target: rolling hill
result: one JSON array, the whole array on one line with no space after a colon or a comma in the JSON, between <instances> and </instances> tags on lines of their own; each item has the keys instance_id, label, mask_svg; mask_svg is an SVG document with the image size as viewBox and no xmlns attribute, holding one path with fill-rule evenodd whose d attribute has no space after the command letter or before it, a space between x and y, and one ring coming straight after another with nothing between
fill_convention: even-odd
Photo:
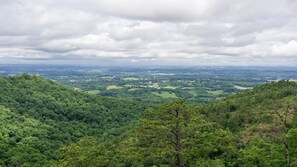
<instances>
[{"instance_id":1,"label":"rolling hill","mask_svg":"<svg viewBox=\"0 0 297 167\"><path fill-rule=\"evenodd\" d=\"M51 81L38 76L25 74L14 77L0 77L0 166L119 166L174 166L174 154L179 153L185 166L238 166L243 167L264 166L296 166L297 160L297 82L281 81L265 84L205 105L188 105L179 101L165 104L146 111L146 105L141 103L122 99L108 98L89 94L66 88ZM181 131L179 151L175 150L171 144L176 142L171 136ZM167 130L178 125L181 130L172 132ZM170 113L178 110L182 112L181 116Z\"/></svg>"},{"instance_id":2,"label":"rolling hill","mask_svg":"<svg viewBox=\"0 0 297 167\"><path fill-rule=\"evenodd\" d=\"M62 151L63 156L59 164L61 166L80 166L77 164L96 166L93 164L101 164L101 166L194 166L208 167L210 166L221 167L225 166L232 167L266 167L297 166L297 103L297 83L288 81L279 81L262 85L235 95L204 105L185 106L178 101L164 104L154 109L145 111L140 120L140 124L136 126L125 135L111 141L104 143L86 139L66 147ZM176 140L176 132L181 133ZM178 154L182 158L175 159ZM175 114L178 110L182 114ZM179 141L178 148L175 144ZM176 130L179 125L178 132Z\"/></svg>"},{"instance_id":3,"label":"rolling hill","mask_svg":"<svg viewBox=\"0 0 297 167\"><path fill-rule=\"evenodd\" d=\"M120 100L112 98L101 97L80 92L66 88L51 81L40 77L27 74L14 77L0 77L0 122L1 126L0 141L0 166L49 166L51 160L58 160L57 150L61 147L77 141L83 137L93 136L102 140L108 139L121 134L138 119L139 114L145 109L144 105L127 100Z\"/></svg>"}]
</instances>

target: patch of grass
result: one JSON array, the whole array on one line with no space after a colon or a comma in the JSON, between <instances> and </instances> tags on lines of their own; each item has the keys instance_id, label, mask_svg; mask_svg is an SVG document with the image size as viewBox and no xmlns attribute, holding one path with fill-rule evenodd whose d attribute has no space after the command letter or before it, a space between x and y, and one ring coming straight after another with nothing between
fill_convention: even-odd
<instances>
[{"instance_id":1,"label":"patch of grass","mask_svg":"<svg viewBox=\"0 0 297 167\"><path fill-rule=\"evenodd\" d=\"M100 78L104 79L114 79L116 77L114 76L104 76Z\"/></svg>"},{"instance_id":2,"label":"patch of grass","mask_svg":"<svg viewBox=\"0 0 297 167\"><path fill-rule=\"evenodd\" d=\"M172 89L173 90L177 88L178 87L171 86L162 87L165 89Z\"/></svg>"},{"instance_id":3,"label":"patch of grass","mask_svg":"<svg viewBox=\"0 0 297 167\"><path fill-rule=\"evenodd\" d=\"M141 90L141 88L130 88L132 89L128 89L128 91L132 91Z\"/></svg>"},{"instance_id":4,"label":"patch of grass","mask_svg":"<svg viewBox=\"0 0 297 167\"><path fill-rule=\"evenodd\" d=\"M187 92L190 92L188 93L194 96L198 95L198 93L196 91L192 90Z\"/></svg>"},{"instance_id":5,"label":"patch of grass","mask_svg":"<svg viewBox=\"0 0 297 167\"><path fill-rule=\"evenodd\" d=\"M159 89L160 88L158 83L154 83L150 85L148 85L148 87L153 88Z\"/></svg>"},{"instance_id":6,"label":"patch of grass","mask_svg":"<svg viewBox=\"0 0 297 167\"><path fill-rule=\"evenodd\" d=\"M137 87L134 85L130 84L126 84L122 86L128 88Z\"/></svg>"},{"instance_id":7,"label":"patch of grass","mask_svg":"<svg viewBox=\"0 0 297 167\"><path fill-rule=\"evenodd\" d=\"M119 89L123 88L122 87L115 85L110 85L108 86L107 86L106 90Z\"/></svg>"},{"instance_id":8,"label":"patch of grass","mask_svg":"<svg viewBox=\"0 0 297 167\"><path fill-rule=\"evenodd\" d=\"M251 87L244 87L235 85L234 87L237 89L241 90L245 90L253 88Z\"/></svg>"},{"instance_id":9,"label":"patch of grass","mask_svg":"<svg viewBox=\"0 0 297 167\"><path fill-rule=\"evenodd\" d=\"M124 81L134 81L139 80L139 78L133 77L126 77L128 78L123 78Z\"/></svg>"},{"instance_id":10,"label":"patch of grass","mask_svg":"<svg viewBox=\"0 0 297 167\"><path fill-rule=\"evenodd\" d=\"M217 96L224 93L224 91L222 90L218 90L214 91L207 91L207 92L216 96Z\"/></svg>"},{"instance_id":11,"label":"patch of grass","mask_svg":"<svg viewBox=\"0 0 297 167\"><path fill-rule=\"evenodd\" d=\"M195 89L195 87L183 87L182 90L191 90Z\"/></svg>"},{"instance_id":12,"label":"patch of grass","mask_svg":"<svg viewBox=\"0 0 297 167\"><path fill-rule=\"evenodd\" d=\"M86 93L94 95L99 94L101 92L98 90L89 90L91 91L86 91Z\"/></svg>"},{"instance_id":13,"label":"patch of grass","mask_svg":"<svg viewBox=\"0 0 297 167\"><path fill-rule=\"evenodd\" d=\"M177 98L176 94L175 93L171 93L166 91L161 91L161 93L157 92L152 92L152 94L159 96L163 98Z\"/></svg>"},{"instance_id":14,"label":"patch of grass","mask_svg":"<svg viewBox=\"0 0 297 167\"><path fill-rule=\"evenodd\" d=\"M83 91L79 88L74 87L73 89L76 91L82 92L80 91Z\"/></svg>"}]
</instances>

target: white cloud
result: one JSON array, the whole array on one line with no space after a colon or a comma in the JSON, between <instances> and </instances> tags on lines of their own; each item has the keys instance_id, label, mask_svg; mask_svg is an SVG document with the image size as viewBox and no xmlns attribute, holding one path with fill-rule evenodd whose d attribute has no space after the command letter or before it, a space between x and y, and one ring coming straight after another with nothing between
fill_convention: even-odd
<instances>
[{"instance_id":1,"label":"white cloud","mask_svg":"<svg viewBox=\"0 0 297 167\"><path fill-rule=\"evenodd\" d=\"M206 12L213 2L209 1L209 2L198 0L174 0L176 1L168 0L149 0L151 1L143 0L111 0L107 1L101 0L97 1L97 5L98 11L108 15L112 15L120 17L125 17L134 19L145 20L169 21L184 20L190 20L195 19L202 16L206 14Z\"/></svg>"},{"instance_id":2,"label":"white cloud","mask_svg":"<svg viewBox=\"0 0 297 167\"><path fill-rule=\"evenodd\" d=\"M297 57L297 41L293 40L292 40L287 43L282 43L273 45L271 49L273 55L282 56L286 57L287 56Z\"/></svg>"},{"instance_id":3,"label":"white cloud","mask_svg":"<svg viewBox=\"0 0 297 167\"><path fill-rule=\"evenodd\" d=\"M252 0L244 0L240 1L234 0L217 1L213 0L206 1L200 0L116 0L66 0L62 1L54 0L18 0L0 1L0 57L0 61L7 61L11 58L20 60L47 59L58 60L89 59L93 61L101 58L122 61L126 63L132 62L145 63L196 65L202 64L219 65L294 65L297 60L297 1L289 0L264 0L260 1Z\"/></svg>"}]
</instances>

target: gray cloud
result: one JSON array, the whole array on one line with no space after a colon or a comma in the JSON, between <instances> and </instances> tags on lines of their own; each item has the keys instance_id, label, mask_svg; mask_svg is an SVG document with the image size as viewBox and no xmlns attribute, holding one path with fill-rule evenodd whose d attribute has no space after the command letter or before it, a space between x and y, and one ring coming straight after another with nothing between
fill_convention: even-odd
<instances>
[{"instance_id":1,"label":"gray cloud","mask_svg":"<svg viewBox=\"0 0 297 167\"><path fill-rule=\"evenodd\" d=\"M81 60L93 62L104 60L105 63L114 61L135 64L192 65L294 65L297 60L297 1L289 0L264 0L260 1L252 0L231 0L219 1L211 0L207 1L197 0L110 0L66 0L62 1L54 0L16 0L6 1L0 0L0 63L21 62L37 62L59 61L67 63L67 61L79 62Z\"/></svg>"}]
</instances>

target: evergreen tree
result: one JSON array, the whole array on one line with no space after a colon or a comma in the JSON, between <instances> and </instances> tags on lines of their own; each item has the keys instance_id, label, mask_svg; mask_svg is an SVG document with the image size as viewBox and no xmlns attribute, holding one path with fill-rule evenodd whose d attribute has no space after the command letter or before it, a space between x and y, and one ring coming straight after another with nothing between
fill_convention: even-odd
<instances>
[{"instance_id":1,"label":"evergreen tree","mask_svg":"<svg viewBox=\"0 0 297 167\"><path fill-rule=\"evenodd\" d=\"M174 102L166 103L161 105L157 108L147 110L142 116L140 125L136 127L133 135L133 143L134 149L132 154L141 154L145 166L160 164L179 167L198 164L204 160L209 159L209 161L213 161L223 156L228 151L232 150L231 142L234 140L231 132L224 130L215 128L215 124L205 120L203 116L195 112L195 108L187 107L184 100L181 99ZM217 163L222 161L216 161Z\"/></svg>"}]
</instances>

